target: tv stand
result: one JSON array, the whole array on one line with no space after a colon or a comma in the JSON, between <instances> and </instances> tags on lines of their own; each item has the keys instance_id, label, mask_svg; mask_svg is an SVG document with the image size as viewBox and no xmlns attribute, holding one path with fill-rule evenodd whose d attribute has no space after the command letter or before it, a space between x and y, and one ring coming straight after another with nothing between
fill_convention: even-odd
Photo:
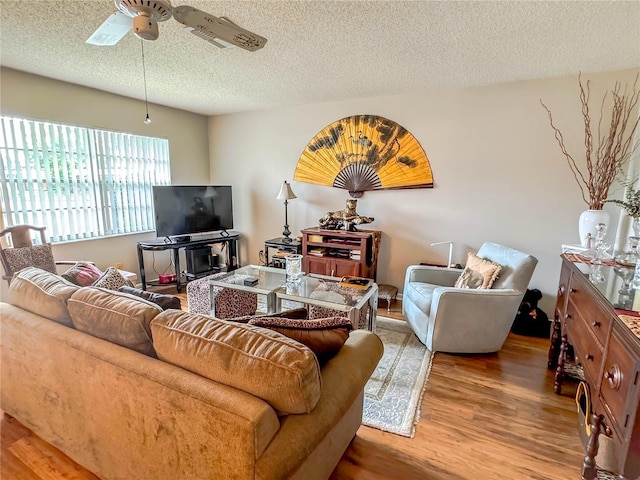
<instances>
[{"instance_id":1,"label":"tv stand","mask_svg":"<svg viewBox=\"0 0 640 480\"><path fill-rule=\"evenodd\" d=\"M172 241L172 242L179 243L183 243L190 242L191 240L191 236L189 235L185 235L181 236L175 236Z\"/></svg>"},{"instance_id":2,"label":"tv stand","mask_svg":"<svg viewBox=\"0 0 640 480\"><path fill-rule=\"evenodd\" d=\"M203 246L224 243L226 252L226 271L234 270L240 267L239 249L237 244L240 234L234 231L230 232L225 231L225 233L219 232L209 236L203 237L190 236L190 240L179 242L175 240L167 243L166 238L147 241L138 242L137 247L138 259L142 289L146 290L148 285L168 285L175 284L178 293L182 292L182 285L188 281L193 279L191 275L182 275L180 264L180 249L191 249ZM161 284L156 281L147 281L146 276L144 262L144 251L165 251L172 250L176 276L176 281L169 284ZM214 267L210 273L214 273L221 270Z\"/></svg>"}]
</instances>

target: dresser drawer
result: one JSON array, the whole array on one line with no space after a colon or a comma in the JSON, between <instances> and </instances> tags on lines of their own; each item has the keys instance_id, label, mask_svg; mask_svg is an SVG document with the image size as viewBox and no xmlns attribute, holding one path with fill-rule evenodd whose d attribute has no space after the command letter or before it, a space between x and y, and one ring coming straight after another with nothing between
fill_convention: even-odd
<instances>
[{"instance_id":1,"label":"dresser drawer","mask_svg":"<svg viewBox=\"0 0 640 480\"><path fill-rule=\"evenodd\" d=\"M626 407L629 394L637 381L637 372L634 358L631 351L625 346L615 333L611 335L604 365L602 382L600 389L600 397L613 427L623 439L629 425L629 412Z\"/></svg>"},{"instance_id":2,"label":"dresser drawer","mask_svg":"<svg viewBox=\"0 0 640 480\"><path fill-rule=\"evenodd\" d=\"M605 347L612 323L612 315L604 311L600 305L580 283L574 282L569 293L569 305L571 305L572 314L578 314L582 319L587 327L595 336L603 348Z\"/></svg>"},{"instance_id":3,"label":"dresser drawer","mask_svg":"<svg viewBox=\"0 0 640 480\"><path fill-rule=\"evenodd\" d=\"M567 306L566 325L566 331L568 335L569 341L574 347L576 359L583 367L585 375L589 383L594 387L598 388L600 384L600 372L604 358L604 348L597 338L595 334L578 311L570 298Z\"/></svg>"}]
</instances>

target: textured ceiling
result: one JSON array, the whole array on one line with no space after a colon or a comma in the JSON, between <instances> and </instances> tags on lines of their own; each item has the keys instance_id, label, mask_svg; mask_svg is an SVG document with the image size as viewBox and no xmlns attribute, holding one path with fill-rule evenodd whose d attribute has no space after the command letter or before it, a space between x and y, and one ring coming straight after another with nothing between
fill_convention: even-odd
<instances>
[{"instance_id":1,"label":"textured ceiling","mask_svg":"<svg viewBox=\"0 0 640 480\"><path fill-rule=\"evenodd\" d=\"M173 6L187 4L230 20L269 39L264 49L253 53L237 48L220 50L183 29L174 18L160 24L160 39L145 43L148 101L204 114L217 114L455 87L464 87L575 74L640 67L640 1L427 1L248 1L178 0ZM114 47L97 47L84 42L115 8L111 0L0 0L0 61L4 66L144 100L140 41L130 33Z\"/></svg>"}]
</instances>

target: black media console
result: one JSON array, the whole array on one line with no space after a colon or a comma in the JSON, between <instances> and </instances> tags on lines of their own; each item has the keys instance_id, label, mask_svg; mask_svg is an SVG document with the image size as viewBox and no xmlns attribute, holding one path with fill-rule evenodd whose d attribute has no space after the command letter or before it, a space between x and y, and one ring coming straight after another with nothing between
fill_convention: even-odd
<instances>
[{"instance_id":1,"label":"black media console","mask_svg":"<svg viewBox=\"0 0 640 480\"><path fill-rule=\"evenodd\" d=\"M224 231L224 233L218 232L208 235L193 235L187 238L183 237L183 241L170 240L169 238L138 242L137 249L140 274L142 287L145 291L148 285L168 285L157 281L147 281L144 264L144 251L161 251L172 250L173 254L176 276L176 281L169 284L176 284L177 293L182 291L182 284L204 275L214 273L222 270L217 256L211 254L211 245L224 243L226 247L225 270L229 271L237 269L240 265L238 245L239 233L232 231ZM185 255L187 263L185 276L181 276L179 249L185 249Z\"/></svg>"}]
</instances>

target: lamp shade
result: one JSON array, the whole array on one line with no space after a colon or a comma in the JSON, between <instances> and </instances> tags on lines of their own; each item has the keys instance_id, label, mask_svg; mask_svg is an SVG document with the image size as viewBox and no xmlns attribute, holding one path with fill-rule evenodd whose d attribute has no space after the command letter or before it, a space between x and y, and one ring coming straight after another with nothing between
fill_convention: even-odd
<instances>
[{"instance_id":1,"label":"lamp shade","mask_svg":"<svg viewBox=\"0 0 640 480\"><path fill-rule=\"evenodd\" d=\"M295 194L293 192L290 185L287 181L284 181L284 182L281 187L280 191L276 198L276 199L281 200L289 200L297 198Z\"/></svg>"}]
</instances>

